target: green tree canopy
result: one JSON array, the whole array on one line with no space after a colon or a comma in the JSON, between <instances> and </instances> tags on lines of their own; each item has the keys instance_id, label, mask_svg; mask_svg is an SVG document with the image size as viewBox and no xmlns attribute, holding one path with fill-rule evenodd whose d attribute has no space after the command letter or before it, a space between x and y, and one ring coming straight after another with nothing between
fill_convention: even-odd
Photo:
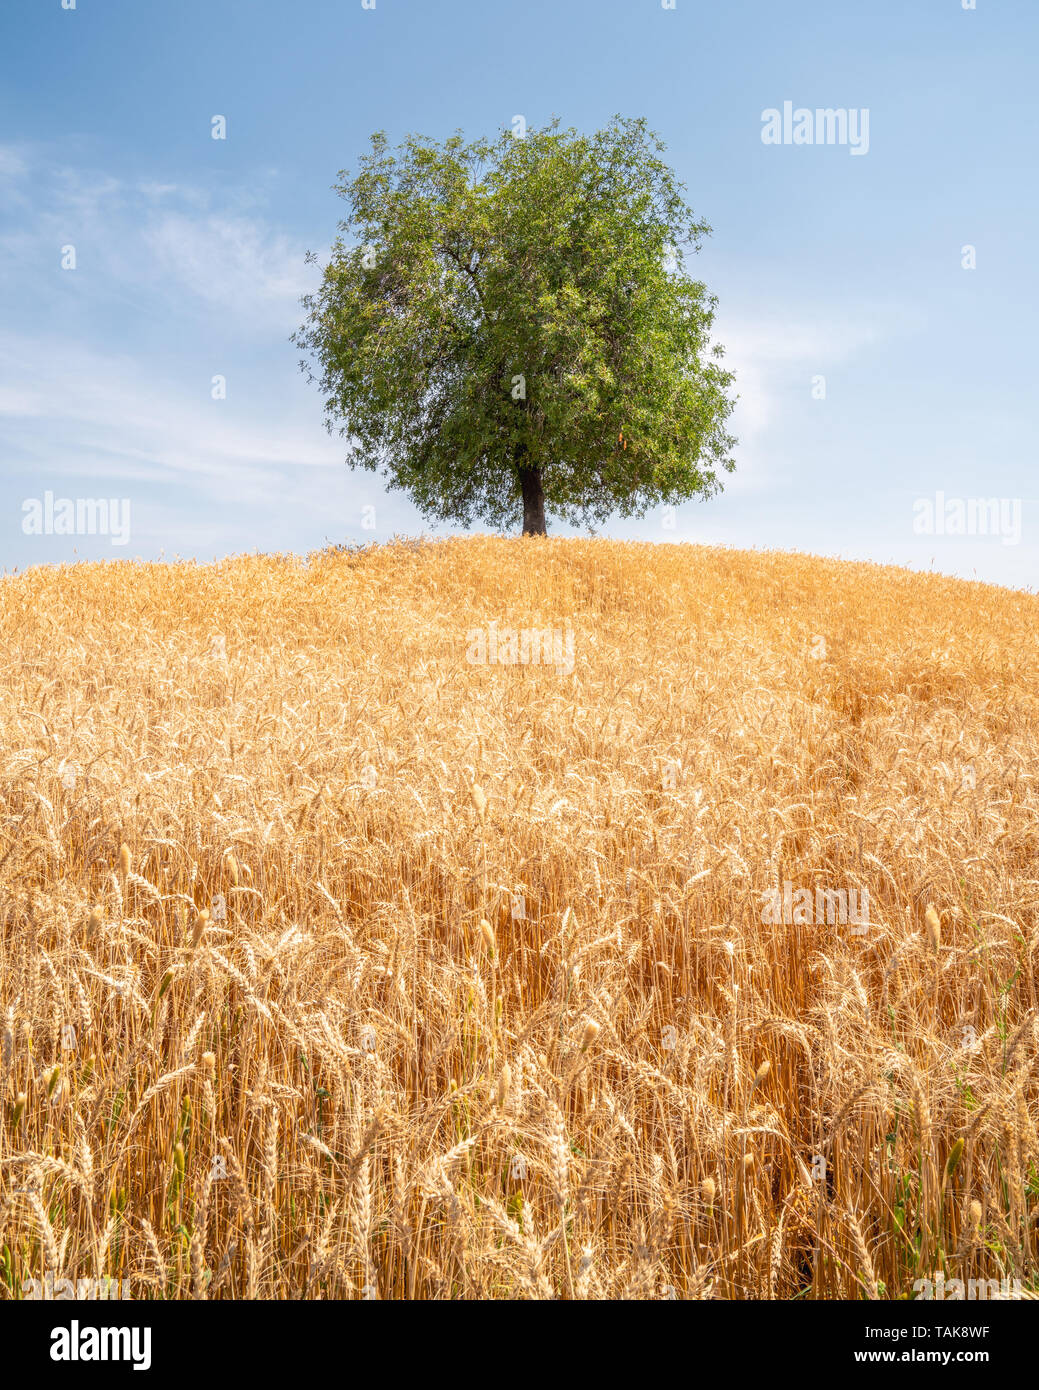
<instances>
[{"instance_id":1,"label":"green tree canopy","mask_svg":"<svg viewBox=\"0 0 1039 1390\"><path fill-rule=\"evenodd\" d=\"M459 133L441 144L411 136L396 151L377 133L356 177L335 187L350 206L316 292L302 300L307 317L293 340L311 355L300 363L325 394L326 423L350 439L349 464L380 471L430 518L508 526L522 505L525 533L545 532L545 510L577 524L645 513L649 506L714 493L735 441L723 428L734 403L727 393L732 381L710 336L716 299L684 272L685 258L711 230L684 202L682 186L660 156L665 148L641 120L618 118L592 136L550 127L466 143Z\"/></svg>"}]
</instances>

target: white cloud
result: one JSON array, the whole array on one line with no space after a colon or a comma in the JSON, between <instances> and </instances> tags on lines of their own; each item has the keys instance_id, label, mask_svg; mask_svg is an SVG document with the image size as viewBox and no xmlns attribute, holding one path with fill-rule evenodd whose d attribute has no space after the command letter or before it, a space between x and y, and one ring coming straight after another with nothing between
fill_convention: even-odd
<instances>
[{"instance_id":1,"label":"white cloud","mask_svg":"<svg viewBox=\"0 0 1039 1390\"><path fill-rule=\"evenodd\" d=\"M0 178L14 179L22 176L26 171L27 166L24 157L15 146L0 144Z\"/></svg>"},{"instance_id":2,"label":"white cloud","mask_svg":"<svg viewBox=\"0 0 1039 1390\"><path fill-rule=\"evenodd\" d=\"M735 389L740 398L729 424L739 440L736 473L725 480L726 492L737 493L757 490L766 477L771 484L793 481L777 473L773 440L779 436L785 415L797 404L810 399L812 377L835 371L912 326L913 320L898 306L850 308L837 317L830 311L820 310L796 316L776 305L726 313L719 312L715 324L716 337L727 348L722 363L736 374Z\"/></svg>"},{"instance_id":3,"label":"white cloud","mask_svg":"<svg viewBox=\"0 0 1039 1390\"><path fill-rule=\"evenodd\" d=\"M234 310L237 318L259 314L281 324L288 315L294 325L299 317L298 303L313 279L304 263L304 251L284 235L272 232L258 221L242 217L190 217L182 213L169 213L149 225L143 235L157 270L210 306Z\"/></svg>"},{"instance_id":4,"label":"white cloud","mask_svg":"<svg viewBox=\"0 0 1039 1390\"><path fill-rule=\"evenodd\" d=\"M45 402L37 390L26 387L15 389L8 387L0 387L0 416L39 416L45 412Z\"/></svg>"},{"instance_id":5,"label":"white cloud","mask_svg":"<svg viewBox=\"0 0 1039 1390\"><path fill-rule=\"evenodd\" d=\"M28 168L21 149L0 145L0 182L5 182L5 198L18 215L9 219L0 241L8 260L22 262L39 256L40 248L73 243L81 252L82 275L75 283L77 297L109 307L116 299L132 296L135 305L151 297L164 312L174 303L179 314L234 316L230 325L254 336L265 328L281 343L300 320L299 299L314 283L318 272L305 263L305 246L266 224L258 212L263 196L255 189L221 188L218 207L210 190L158 179L139 179L133 184L88 167L74 168L35 154L32 183L11 181ZM51 280L41 288L50 296L66 288ZM8 307L6 322L18 322Z\"/></svg>"},{"instance_id":6,"label":"white cloud","mask_svg":"<svg viewBox=\"0 0 1039 1390\"><path fill-rule=\"evenodd\" d=\"M266 408L250 407L246 421L231 401L212 401L207 378L199 377L194 391L185 383L182 370L160 380L137 358L111 355L64 343L0 333L0 373L9 384L0 393L0 414L7 415L6 443L20 442L27 447L40 440L39 416L46 417L50 465L57 473L105 473L155 479L173 473L232 479L235 484L269 482L272 474L284 469L328 467L342 462L343 446L318 431L316 409L303 419L290 412L301 403L293 381L287 379L285 394L266 396ZM13 421L22 416L36 418L30 432L20 436Z\"/></svg>"},{"instance_id":7,"label":"white cloud","mask_svg":"<svg viewBox=\"0 0 1039 1390\"><path fill-rule=\"evenodd\" d=\"M151 201L157 201L175 194L182 194L184 190L179 185L148 180L139 182L136 186L138 191Z\"/></svg>"},{"instance_id":8,"label":"white cloud","mask_svg":"<svg viewBox=\"0 0 1039 1390\"><path fill-rule=\"evenodd\" d=\"M323 538L326 526L342 526L349 486L342 443L323 433L319 398L296 371L297 354L286 339L303 314L297 301L308 287L304 248L263 222L256 190L219 189L219 194L158 179L124 181L99 172L56 164L37 152L32 159L33 178L17 184L17 198L6 191L4 321L0 331L0 538L9 537L0 564L9 563L11 517L17 518L23 493L63 486L93 495L123 492L133 499L137 541L218 551L256 544L269 548ZM68 241L80 250L80 268L65 273L45 264L46 250ZM0 180L26 168L20 154L0 145ZM211 399L212 376L227 377L228 399Z\"/></svg>"}]
</instances>

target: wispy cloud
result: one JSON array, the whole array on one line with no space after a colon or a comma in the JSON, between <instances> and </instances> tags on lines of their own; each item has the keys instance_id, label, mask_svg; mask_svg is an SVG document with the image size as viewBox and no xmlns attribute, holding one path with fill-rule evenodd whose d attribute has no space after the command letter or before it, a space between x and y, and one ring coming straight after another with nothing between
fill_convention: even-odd
<instances>
[{"instance_id":1,"label":"wispy cloud","mask_svg":"<svg viewBox=\"0 0 1039 1390\"><path fill-rule=\"evenodd\" d=\"M260 317L280 327L298 321L298 300L314 280L304 263L304 249L252 218L211 215L200 217L172 211L146 224L142 239L152 258L154 272L180 291L185 290L210 306L234 310L238 319Z\"/></svg>"},{"instance_id":2,"label":"wispy cloud","mask_svg":"<svg viewBox=\"0 0 1039 1390\"><path fill-rule=\"evenodd\" d=\"M133 459L132 472L138 477L179 472L216 476L233 473L235 481L243 481L243 468L326 467L340 462L343 448L323 435L316 436L306 420L299 418L300 392L292 391L249 402L247 413L236 409L231 401L211 400L208 377L185 382L182 374L158 380L143 361L130 356L108 354L86 347L4 333L0 335L0 370L8 384L0 394L0 417L4 417L8 453L15 442L35 452L42 442L38 419L45 416L51 438L74 440L71 453L51 457L49 465L56 473L97 471L99 459L110 454L112 475L128 473L127 459ZM20 430L18 421L33 422ZM251 481L263 480L258 472Z\"/></svg>"},{"instance_id":3,"label":"wispy cloud","mask_svg":"<svg viewBox=\"0 0 1039 1390\"><path fill-rule=\"evenodd\" d=\"M867 359L871 351L914 328L916 319L900 306L844 306L838 316L832 309L801 310L796 316L779 304L718 313L717 337L725 346L724 366L735 372L739 399L731 424L740 441L740 468L726 483L727 493L755 491L767 481L779 482L774 440L783 433L781 425L810 398L813 378L836 372L854 361Z\"/></svg>"},{"instance_id":4,"label":"wispy cloud","mask_svg":"<svg viewBox=\"0 0 1039 1390\"><path fill-rule=\"evenodd\" d=\"M23 175L26 170L26 163L24 158L17 147L10 145L0 144L0 178L9 179L14 179Z\"/></svg>"},{"instance_id":5,"label":"wispy cloud","mask_svg":"<svg viewBox=\"0 0 1039 1390\"><path fill-rule=\"evenodd\" d=\"M224 188L218 196L207 189L159 179L121 180L101 170L66 166L43 151L0 144L0 177L8 186L9 215L0 239L9 265L30 263L42 267L48 257L55 262L63 244L76 246L81 270L75 286L77 293L93 303L132 296L135 302L151 299L165 306L175 304L179 313L234 310L233 326L253 335L265 326L281 340L298 319L298 298L313 285L316 272L305 263L305 246L267 224L259 212L260 197L255 189Z\"/></svg>"}]
</instances>

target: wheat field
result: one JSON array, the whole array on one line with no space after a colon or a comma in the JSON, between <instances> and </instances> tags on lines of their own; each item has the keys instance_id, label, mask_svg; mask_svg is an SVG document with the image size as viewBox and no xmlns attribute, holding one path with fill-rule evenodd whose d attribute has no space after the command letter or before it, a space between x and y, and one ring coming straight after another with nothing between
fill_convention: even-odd
<instances>
[{"instance_id":1,"label":"wheat field","mask_svg":"<svg viewBox=\"0 0 1039 1390\"><path fill-rule=\"evenodd\" d=\"M0 580L0 1299L22 1298L33 1280L121 1280L133 1298L626 1299L898 1299L934 1275L1036 1286L1039 873L1039 599L938 576L802 556L595 540L475 538L288 557L41 567ZM573 661L475 661L474 630L560 633ZM769 894L802 902L817 891L868 895L868 920L766 920Z\"/></svg>"}]
</instances>

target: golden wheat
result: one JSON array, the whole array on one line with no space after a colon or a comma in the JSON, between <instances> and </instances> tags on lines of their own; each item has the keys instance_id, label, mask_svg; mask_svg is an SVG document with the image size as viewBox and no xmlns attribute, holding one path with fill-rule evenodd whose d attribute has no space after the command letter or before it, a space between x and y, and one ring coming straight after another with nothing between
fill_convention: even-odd
<instances>
[{"instance_id":1,"label":"golden wheat","mask_svg":"<svg viewBox=\"0 0 1039 1390\"><path fill-rule=\"evenodd\" d=\"M841 1298L910 1296L917 1278L1036 1279L1039 664L1035 597L943 578L795 556L593 541L472 539L291 558L41 568L0 580L0 1297L19 1298L28 1279L113 1276L138 1296L176 1298ZM791 891L868 893L869 923L767 919L762 903ZM569 635L525 664L473 664L470 631Z\"/></svg>"}]
</instances>

